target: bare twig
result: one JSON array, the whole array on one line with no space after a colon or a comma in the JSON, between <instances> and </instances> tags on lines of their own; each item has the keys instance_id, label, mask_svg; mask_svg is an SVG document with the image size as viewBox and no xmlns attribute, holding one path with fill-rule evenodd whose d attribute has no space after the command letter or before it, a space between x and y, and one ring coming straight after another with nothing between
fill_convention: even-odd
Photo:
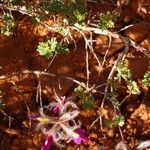
<instances>
[{"instance_id":1,"label":"bare twig","mask_svg":"<svg viewBox=\"0 0 150 150\"><path fill-rule=\"evenodd\" d=\"M97 56L95 52L94 53L93 42L92 36L93 36L91 31L90 33L90 41L89 39L90 44L88 45L91 52L95 58L97 62L99 67L103 66L102 65Z\"/></svg>"},{"instance_id":2,"label":"bare twig","mask_svg":"<svg viewBox=\"0 0 150 150\"><path fill-rule=\"evenodd\" d=\"M89 87L89 77L90 73L89 68L89 58L88 49L86 49L86 68L87 80L87 84L86 85L88 89Z\"/></svg>"},{"instance_id":3,"label":"bare twig","mask_svg":"<svg viewBox=\"0 0 150 150\"><path fill-rule=\"evenodd\" d=\"M40 101L40 105L42 108L42 95L41 82L40 77L41 76L37 75L38 79L38 83L36 97L36 102Z\"/></svg>"},{"instance_id":4,"label":"bare twig","mask_svg":"<svg viewBox=\"0 0 150 150\"><path fill-rule=\"evenodd\" d=\"M112 68L107 79L107 80L104 92L105 93L103 97L102 104L101 102L101 107L99 108L103 109L105 101L107 97L109 85L110 84L113 77L114 72L115 72L117 67L120 61L121 62L125 57L124 56L126 55L129 48L129 47L128 43L127 43L125 48L123 52L120 54L119 55ZM94 124L93 123L95 123L99 120L100 122L100 126L101 130L103 130L102 121L102 117L100 114L99 118L100 119L96 119L96 121L94 120L92 124L93 126Z\"/></svg>"},{"instance_id":5,"label":"bare twig","mask_svg":"<svg viewBox=\"0 0 150 150\"><path fill-rule=\"evenodd\" d=\"M118 33L127 29L133 26L135 24L131 24L127 26L126 25L123 29L122 27L118 32Z\"/></svg>"},{"instance_id":6,"label":"bare twig","mask_svg":"<svg viewBox=\"0 0 150 150\"><path fill-rule=\"evenodd\" d=\"M9 128L11 128L11 120L13 119L15 118L13 118L7 114L6 115L5 111L1 110L0 111L4 116L8 118L9 122Z\"/></svg>"},{"instance_id":7,"label":"bare twig","mask_svg":"<svg viewBox=\"0 0 150 150\"><path fill-rule=\"evenodd\" d=\"M50 67L52 63L56 57L57 54L55 54L49 63L47 67L46 67L44 71L47 72Z\"/></svg>"},{"instance_id":8,"label":"bare twig","mask_svg":"<svg viewBox=\"0 0 150 150\"><path fill-rule=\"evenodd\" d=\"M21 98L24 98L20 89L16 84L14 81L10 81L14 86L16 91L19 93ZM29 107L25 99L24 102L26 106L28 112L28 116L32 115L31 114L30 108ZM31 127L31 120L29 118L29 124Z\"/></svg>"},{"instance_id":9,"label":"bare twig","mask_svg":"<svg viewBox=\"0 0 150 150\"><path fill-rule=\"evenodd\" d=\"M108 47L105 54L102 64L102 68L103 67L106 61L106 58L110 49L110 48L112 41L112 37L108 35L109 40Z\"/></svg>"},{"instance_id":10,"label":"bare twig","mask_svg":"<svg viewBox=\"0 0 150 150\"><path fill-rule=\"evenodd\" d=\"M123 142L124 140L125 142L124 137L120 126L118 126L119 132Z\"/></svg>"},{"instance_id":11,"label":"bare twig","mask_svg":"<svg viewBox=\"0 0 150 150\"><path fill-rule=\"evenodd\" d=\"M13 74L4 75L0 76L0 80L6 80L14 76L26 74L30 74L41 75L39 76L44 75L45 76L61 78L73 81L75 83L85 88L87 91L96 92L96 90L92 88L87 88L82 82L75 79L71 77L67 76L65 76L57 74L50 73L43 71L34 71L24 70L26 71L16 72L11 73Z\"/></svg>"},{"instance_id":12,"label":"bare twig","mask_svg":"<svg viewBox=\"0 0 150 150\"><path fill-rule=\"evenodd\" d=\"M29 13L27 9L24 7L17 6L13 6L13 7L2 4L0 4L0 8L3 9L5 9L11 11L17 11L24 15L33 16L33 14Z\"/></svg>"},{"instance_id":13,"label":"bare twig","mask_svg":"<svg viewBox=\"0 0 150 150\"><path fill-rule=\"evenodd\" d=\"M83 31L84 33L84 31L87 32L92 32L96 34L105 35L107 35L108 37L108 35L114 38L119 38L119 35L116 33L111 32L107 30L102 30L98 28L85 26L80 26L80 25L76 23L76 25L75 23L73 28L76 29L77 28Z\"/></svg>"}]
</instances>

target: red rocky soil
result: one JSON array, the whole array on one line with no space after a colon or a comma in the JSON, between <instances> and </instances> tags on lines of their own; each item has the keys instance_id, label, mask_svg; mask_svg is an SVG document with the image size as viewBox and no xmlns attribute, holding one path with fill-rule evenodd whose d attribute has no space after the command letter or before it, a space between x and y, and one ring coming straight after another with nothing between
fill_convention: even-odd
<instances>
[{"instance_id":1,"label":"red rocky soil","mask_svg":"<svg viewBox=\"0 0 150 150\"><path fill-rule=\"evenodd\" d=\"M15 75L7 78L7 80L0 80L0 89L2 93L3 100L6 106L4 110L7 114L14 118L11 123L11 128L8 128L8 118L1 114L0 125L0 150L35 150L39 149L43 141L43 136L35 130L36 123L34 121L30 127L27 115L27 106L29 107L31 112L37 112L39 107L39 103L37 103L35 99L38 82L37 76L24 74L22 75ZM53 33L48 31L40 26L36 27L30 24L29 20L21 24L20 23L22 19L20 15L16 14L16 19L20 25L15 28L13 35L8 38L1 35L0 38L0 75L8 75L14 72L20 72L26 70L38 70L43 71L48 65L50 60L40 56L36 50L39 41L47 40L47 35L53 36ZM129 148L134 150L141 140L142 141L150 139L150 89L142 86L141 80L145 72L150 69L149 63L150 59L142 53L131 47L126 58L126 64L133 74L133 79L137 81L140 87L141 94L137 96L130 96L121 107L121 111L125 118L126 119L125 124L122 129L125 140ZM90 129L91 122L95 120L98 115L98 110L102 99L102 95L96 93L95 98L95 106L94 110L82 110L79 117L81 120L83 125L87 130L87 134L90 140L86 143L78 146L73 144L74 143L67 144L66 150L111 150L115 149L116 144L120 142L121 138L119 133L118 128L110 129L104 126L103 133L101 130L98 122ZM141 2L137 0L131 0L127 5L123 4L121 8L118 8L122 15L118 21L114 30L118 30L126 25L134 23L133 26L125 30L122 34L132 39L140 45L146 48L150 48L150 25L149 6L140 4ZM74 52L74 46L70 44L70 53L65 55L59 55L57 56L48 70L48 72L72 77L83 82L86 81L85 52L84 40L80 39L77 43L77 48ZM75 102L78 103L78 100L73 93L73 91L76 86L72 81L57 77L56 78L52 77L41 76L40 78L42 85L42 97L44 105L47 105L53 98L53 88L55 88L58 95L72 96ZM90 77L90 83L98 85L106 82L111 67L100 68L94 58L90 55L90 68L91 72ZM117 57L119 53L123 50L124 46L123 42L120 40L113 39L107 59L107 65L111 65ZM95 36L96 42L94 46L96 53L101 61L108 47L108 36ZM103 4L89 4L88 8L92 10L94 14L97 11L103 12L107 10L111 10L116 7L112 4L107 2ZM105 103L104 110L104 118L108 119L112 116L113 108L110 103ZM126 94L125 89L126 89L125 85L122 85L119 89L120 102L123 96L124 98ZM145 3L149 3L149 0L144 0ZM104 91L104 89L102 88L98 90ZM54 147L55 150L59 148Z\"/></svg>"}]
</instances>

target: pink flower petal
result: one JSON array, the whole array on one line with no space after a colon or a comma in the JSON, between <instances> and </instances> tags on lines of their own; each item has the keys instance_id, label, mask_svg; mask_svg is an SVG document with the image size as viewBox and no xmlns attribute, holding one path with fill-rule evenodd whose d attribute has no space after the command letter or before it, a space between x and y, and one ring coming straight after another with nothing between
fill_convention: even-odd
<instances>
[{"instance_id":1,"label":"pink flower petal","mask_svg":"<svg viewBox=\"0 0 150 150\"><path fill-rule=\"evenodd\" d=\"M56 114L60 111L60 110L59 106L56 106L52 108L52 112Z\"/></svg>"},{"instance_id":2,"label":"pink flower petal","mask_svg":"<svg viewBox=\"0 0 150 150\"><path fill-rule=\"evenodd\" d=\"M78 138L73 138L73 141L77 144L81 144L82 140L84 142L88 141L88 139L85 135L85 130L83 128L79 128L74 131L80 135Z\"/></svg>"},{"instance_id":3,"label":"pink flower petal","mask_svg":"<svg viewBox=\"0 0 150 150\"><path fill-rule=\"evenodd\" d=\"M81 128L79 128L74 131L76 132L80 135L85 135L85 129Z\"/></svg>"},{"instance_id":4,"label":"pink flower petal","mask_svg":"<svg viewBox=\"0 0 150 150\"><path fill-rule=\"evenodd\" d=\"M77 138L76 140L74 137L73 141L77 144L81 144L81 140L82 142L81 138Z\"/></svg>"},{"instance_id":5,"label":"pink flower petal","mask_svg":"<svg viewBox=\"0 0 150 150\"><path fill-rule=\"evenodd\" d=\"M44 143L41 148L41 150L50 150L51 146L53 142L53 138L50 136L48 137L47 137Z\"/></svg>"},{"instance_id":6,"label":"pink flower petal","mask_svg":"<svg viewBox=\"0 0 150 150\"><path fill-rule=\"evenodd\" d=\"M66 102L66 97L64 96L59 98L61 99L61 100L63 104Z\"/></svg>"},{"instance_id":7,"label":"pink flower petal","mask_svg":"<svg viewBox=\"0 0 150 150\"><path fill-rule=\"evenodd\" d=\"M30 117L29 115L29 119L36 121L37 121L37 120L39 116L35 115L31 115Z\"/></svg>"}]
</instances>

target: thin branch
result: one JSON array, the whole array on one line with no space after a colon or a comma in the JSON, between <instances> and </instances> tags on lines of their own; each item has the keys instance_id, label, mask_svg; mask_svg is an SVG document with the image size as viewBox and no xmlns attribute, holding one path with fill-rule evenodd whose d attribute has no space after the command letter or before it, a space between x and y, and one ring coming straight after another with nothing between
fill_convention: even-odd
<instances>
[{"instance_id":1,"label":"thin branch","mask_svg":"<svg viewBox=\"0 0 150 150\"><path fill-rule=\"evenodd\" d=\"M83 87L88 91L94 92L98 92L96 90L92 88L88 88L80 81L68 76L65 76L57 74L50 73L43 71L34 71L24 70L26 71L16 72L11 73L13 74L4 75L0 76L0 80L6 80L14 76L26 74L35 74L37 76L38 75L42 76L41 75L52 77L63 78L63 79L70 80L79 85Z\"/></svg>"},{"instance_id":2,"label":"thin branch","mask_svg":"<svg viewBox=\"0 0 150 150\"><path fill-rule=\"evenodd\" d=\"M120 126L118 126L119 132L123 142L124 141L125 141L122 131Z\"/></svg>"},{"instance_id":3,"label":"thin branch","mask_svg":"<svg viewBox=\"0 0 150 150\"><path fill-rule=\"evenodd\" d=\"M51 60L48 65L44 70L46 73L50 67L52 63L56 57L57 54L55 54Z\"/></svg>"},{"instance_id":4,"label":"thin branch","mask_svg":"<svg viewBox=\"0 0 150 150\"><path fill-rule=\"evenodd\" d=\"M111 71L107 79L106 87L105 88L105 92L101 105L101 110L104 106L104 103L107 97L108 92L108 88L111 80L115 71L116 71L118 65L122 60L127 53L127 52L129 48L128 44L127 46L126 44L125 50L120 54L119 55L111 70ZM100 116L100 121L101 131L103 127L102 126L102 116Z\"/></svg>"},{"instance_id":5,"label":"thin branch","mask_svg":"<svg viewBox=\"0 0 150 150\"><path fill-rule=\"evenodd\" d=\"M92 32L90 32L90 43L89 48L91 52L95 58L98 63L98 66L101 67L102 67L102 65L97 56L95 52L94 51L93 45Z\"/></svg>"},{"instance_id":6,"label":"thin branch","mask_svg":"<svg viewBox=\"0 0 150 150\"><path fill-rule=\"evenodd\" d=\"M97 34L104 35L108 35L114 38L119 38L119 34L111 32L107 30L102 30L98 28L85 26L80 26L80 25L76 23L76 25L75 23L73 28L75 28L73 29L77 28L83 31L96 33Z\"/></svg>"},{"instance_id":7,"label":"thin branch","mask_svg":"<svg viewBox=\"0 0 150 150\"><path fill-rule=\"evenodd\" d=\"M22 98L24 98L20 89L16 84L14 81L10 81L14 86L16 91L19 93ZM25 99L24 102L26 106L28 112L28 116L31 116L31 112L29 107ZM31 128L31 120L29 118L29 124Z\"/></svg>"},{"instance_id":8,"label":"thin branch","mask_svg":"<svg viewBox=\"0 0 150 150\"><path fill-rule=\"evenodd\" d=\"M9 122L9 128L11 128L11 120L13 119L15 119L5 113L3 110L0 110L0 111L4 116L8 118Z\"/></svg>"},{"instance_id":9,"label":"thin branch","mask_svg":"<svg viewBox=\"0 0 150 150\"><path fill-rule=\"evenodd\" d=\"M128 95L121 101L119 105L122 105L127 99L127 98L131 96L131 94Z\"/></svg>"},{"instance_id":10,"label":"thin branch","mask_svg":"<svg viewBox=\"0 0 150 150\"><path fill-rule=\"evenodd\" d=\"M90 73L89 68L89 58L88 49L86 49L86 70L87 78L87 82L86 85L88 89L89 87L89 77Z\"/></svg>"},{"instance_id":11,"label":"thin branch","mask_svg":"<svg viewBox=\"0 0 150 150\"><path fill-rule=\"evenodd\" d=\"M107 80L104 92L105 93L102 100L100 109L102 110L104 106L105 101L107 97L109 85L111 82L113 75L116 70L119 63L120 62L125 58L124 56L126 55L129 48L129 47L128 43L127 43L125 48L123 52L120 54L119 55L112 68L107 79ZM91 126L93 125L99 120L101 130L103 130L102 120L102 116L101 115L97 118L95 119L97 120L94 120Z\"/></svg>"},{"instance_id":12,"label":"thin branch","mask_svg":"<svg viewBox=\"0 0 150 150\"><path fill-rule=\"evenodd\" d=\"M112 37L110 36L108 36L109 40L108 47L105 54L102 64L102 68L103 67L106 61L106 58L110 49L110 48L112 41Z\"/></svg>"},{"instance_id":13,"label":"thin branch","mask_svg":"<svg viewBox=\"0 0 150 150\"><path fill-rule=\"evenodd\" d=\"M36 97L36 102L39 102L40 100L40 107L42 107L42 95L41 82L40 77L41 76L37 75L38 79L38 83Z\"/></svg>"},{"instance_id":14,"label":"thin branch","mask_svg":"<svg viewBox=\"0 0 150 150\"><path fill-rule=\"evenodd\" d=\"M24 7L15 6L11 7L9 5L9 7L3 4L0 4L0 8L3 9L5 9L11 11L17 11L24 15L27 15L31 17L34 15L30 13L29 13L27 9Z\"/></svg>"},{"instance_id":15,"label":"thin branch","mask_svg":"<svg viewBox=\"0 0 150 150\"><path fill-rule=\"evenodd\" d=\"M133 26L135 24L131 24L127 26L125 26L125 27L120 29L117 33L118 33L127 29Z\"/></svg>"}]
</instances>

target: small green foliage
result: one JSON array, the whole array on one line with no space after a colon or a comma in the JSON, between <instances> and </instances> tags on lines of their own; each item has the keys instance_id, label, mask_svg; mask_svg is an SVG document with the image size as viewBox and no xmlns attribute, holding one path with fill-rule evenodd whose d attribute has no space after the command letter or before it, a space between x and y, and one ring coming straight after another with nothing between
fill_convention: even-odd
<instances>
[{"instance_id":1,"label":"small green foliage","mask_svg":"<svg viewBox=\"0 0 150 150\"><path fill-rule=\"evenodd\" d=\"M13 33L9 30L11 29L7 26L3 26L2 28L1 26L1 33L6 36L9 36Z\"/></svg>"},{"instance_id":2,"label":"small green foliage","mask_svg":"<svg viewBox=\"0 0 150 150\"><path fill-rule=\"evenodd\" d=\"M85 24L86 12L85 4L83 0L76 0L76 3L73 3L73 2L69 4L66 6L65 7L64 11L64 15L67 16L67 19L70 25L75 25L73 24L77 23L81 25L84 25Z\"/></svg>"},{"instance_id":3,"label":"small green foliage","mask_svg":"<svg viewBox=\"0 0 150 150\"><path fill-rule=\"evenodd\" d=\"M115 80L117 80L121 81L121 77L122 78L126 81L128 90L131 94L140 94L140 92L139 87L138 87L136 82L132 80L132 75L130 70L126 67L124 63L120 63L117 68L117 76L116 74Z\"/></svg>"},{"instance_id":4,"label":"small green foliage","mask_svg":"<svg viewBox=\"0 0 150 150\"><path fill-rule=\"evenodd\" d=\"M73 25L73 24L77 23L81 25L84 24L85 20L86 12L85 5L84 1L78 0L76 3L72 1L66 3L61 0L52 0L54 1L50 1L41 3L41 5L40 9L42 13L45 12L51 12L57 14L58 16L62 16L67 20L69 24Z\"/></svg>"},{"instance_id":5,"label":"small green foliage","mask_svg":"<svg viewBox=\"0 0 150 150\"><path fill-rule=\"evenodd\" d=\"M119 114L121 115L117 115L115 118L115 122L116 122L118 126L122 127L125 123L125 119L123 115Z\"/></svg>"},{"instance_id":6,"label":"small green foliage","mask_svg":"<svg viewBox=\"0 0 150 150\"><path fill-rule=\"evenodd\" d=\"M58 54L64 53L68 53L69 52L69 48L68 50L67 45L59 43L56 41L56 38L52 38L46 42L41 42L39 43L37 51L39 52L41 56L46 56L44 57L50 58L55 55Z\"/></svg>"},{"instance_id":7,"label":"small green foliage","mask_svg":"<svg viewBox=\"0 0 150 150\"><path fill-rule=\"evenodd\" d=\"M106 123L107 127L112 128L113 128L113 120L110 120L106 121Z\"/></svg>"},{"instance_id":8,"label":"small green foliage","mask_svg":"<svg viewBox=\"0 0 150 150\"><path fill-rule=\"evenodd\" d=\"M144 80L143 78L142 83L146 86L150 86L150 71L146 72L144 75Z\"/></svg>"},{"instance_id":9,"label":"small green foliage","mask_svg":"<svg viewBox=\"0 0 150 150\"><path fill-rule=\"evenodd\" d=\"M2 34L6 36L10 36L12 34L11 30L15 25L14 19L12 15L9 13L4 13L3 18L2 16L3 22L3 24L1 28L0 29Z\"/></svg>"},{"instance_id":10,"label":"small green foliage","mask_svg":"<svg viewBox=\"0 0 150 150\"><path fill-rule=\"evenodd\" d=\"M11 4L15 6L16 5L18 5L25 1L26 0L11 0Z\"/></svg>"},{"instance_id":11,"label":"small green foliage","mask_svg":"<svg viewBox=\"0 0 150 150\"><path fill-rule=\"evenodd\" d=\"M0 109L2 109L6 106L5 105L2 101L3 101L2 98L2 92L0 90Z\"/></svg>"},{"instance_id":12,"label":"small green foliage","mask_svg":"<svg viewBox=\"0 0 150 150\"><path fill-rule=\"evenodd\" d=\"M62 0L54 0L52 1L48 1L41 3L41 9L40 7L41 11L46 11L58 13L62 11L64 6L64 4Z\"/></svg>"},{"instance_id":13,"label":"small green foliage","mask_svg":"<svg viewBox=\"0 0 150 150\"><path fill-rule=\"evenodd\" d=\"M83 94L85 90L82 86L79 86L75 88L74 91L79 98L81 98L81 97Z\"/></svg>"},{"instance_id":14,"label":"small green foliage","mask_svg":"<svg viewBox=\"0 0 150 150\"><path fill-rule=\"evenodd\" d=\"M36 25L40 23L41 21L40 17L36 16L34 17L32 17L32 23Z\"/></svg>"},{"instance_id":15,"label":"small green foliage","mask_svg":"<svg viewBox=\"0 0 150 150\"><path fill-rule=\"evenodd\" d=\"M132 75L131 72L125 65L125 63L120 63L117 68L117 71L118 73L115 79L118 79L120 82L121 78L124 78L124 80L129 81L133 80L132 79Z\"/></svg>"},{"instance_id":16,"label":"small green foliage","mask_svg":"<svg viewBox=\"0 0 150 150\"><path fill-rule=\"evenodd\" d=\"M55 31L57 32L63 36L65 37L68 31L67 30L65 27L60 27L62 28L59 28Z\"/></svg>"},{"instance_id":17,"label":"small green foliage","mask_svg":"<svg viewBox=\"0 0 150 150\"><path fill-rule=\"evenodd\" d=\"M78 87L74 89L74 91L79 98L80 98L80 102L83 109L92 109L94 106L94 98L90 93L86 91L86 89L81 86L78 86Z\"/></svg>"},{"instance_id":18,"label":"small green foliage","mask_svg":"<svg viewBox=\"0 0 150 150\"><path fill-rule=\"evenodd\" d=\"M125 123L125 119L123 115L119 114L120 115L116 115L114 119L107 121L106 124L109 128L112 128L118 126L122 127Z\"/></svg>"},{"instance_id":19,"label":"small green foliage","mask_svg":"<svg viewBox=\"0 0 150 150\"><path fill-rule=\"evenodd\" d=\"M13 20L13 16L12 15L8 13L4 13L3 18L4 21L9 21Z\"/></svg>"},{"instance_id":20,"label":"small green foliage","mask_svg":"<svg viewBox=\"0 0 150 150\"><path fill-rule=\"evenodd\" d=\"M84 109L93 109L94 105L94 99L92 95L90 95L86 97L85 98L82 102L81 105Z\"/></svg>"},{"instance_id":21,"label":"small green foliage","mask_svg":"<svg viewBox=\"0 0 150 150\"><path fill-rule=\"evenodd\" d=\"M72 13L74 13L75 19L76 21L77 19L77 23L81 24L79 25L84 25L85 21L85 17L86 17L85 13L80 12L79 10L76 10Z\"/></svg>"},{"instance_id":22,"label":"small green foliage","mask_svg":"<svg viewBox=\"0 0 150 150\"><path fill-rule=\"evenodd\" d=\"M112 104L115 108L116 107L120 106L120 104L118 100L117 101L118 95L116 92L110 92L112 93L108 93L107 98Z\"/></svg>"},{"instance_id":23,"label":"small green foliage","mask_svg":"<svg viewBox=\"0 0 150 150\"><path fill-rule=\"evenodd\" d=\"M99 27L101 30L105 30L109 28L114 28L115 24L115 21L118 19L116 18L120 15L116 12L114 11L110 12L108 11L105 13L101 13L100 16L99 23Z\"/></svg>"},{"instance_id":24,"label":"small green foliage","mask_svg":"<svg viewBox=\"0 0 150 150\"><path fill-rule=\"evenodd\" d=\"M0 99L0 109L4 109L5 105Z\"/></svg>"},{"instance_id":25,"label":"small green foliage","mask_svg":"<svg viewBox=\"0 0 150 150\"><path fill-rule=\"evenodd\" d=\"M137 87L137 83L134 81L130 81L128 85L127 85L129 92L129 93L133 94L137 95L135 94L140 94L141 93L138 86Z\"/></svg>"}]
</instances>

